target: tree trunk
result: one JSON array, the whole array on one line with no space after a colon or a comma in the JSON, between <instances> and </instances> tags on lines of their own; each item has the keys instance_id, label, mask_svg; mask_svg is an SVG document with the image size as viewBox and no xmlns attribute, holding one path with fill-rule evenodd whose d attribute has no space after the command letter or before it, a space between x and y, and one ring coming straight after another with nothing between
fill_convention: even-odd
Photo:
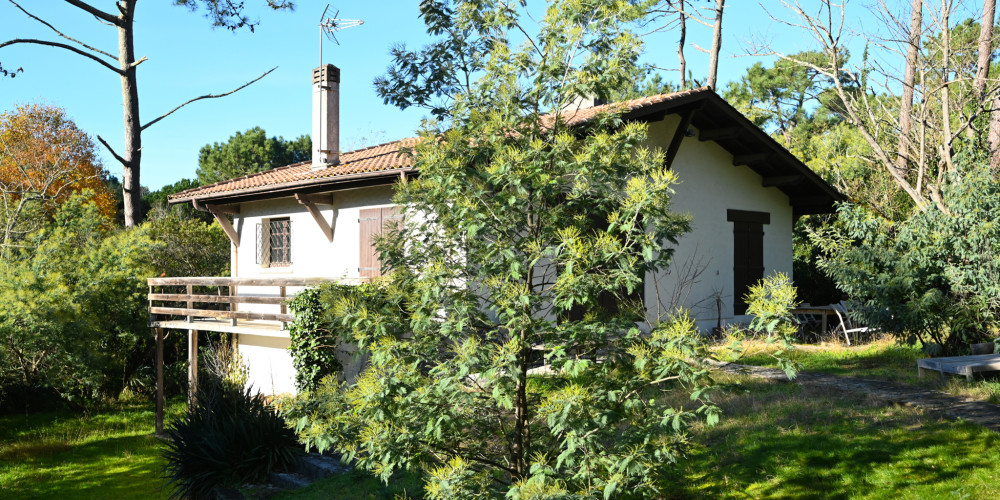
<instances>
[{"instance_id":1,"label":"tree trunk","mask_svg":"<svg viewBox=\"0 0 1000 500\"><path fill-rule=\"evenodd\" d=\"M139 117L139 100L138 96L133 33L134 15L136 0L120 0L119 5L121 22L118 28L119 50L119 61L122 71L121 80L124 115L124 139L123 164L124 218L126 227L133 227L139 222L141 201L140 171L141 153L141 125Z\"/></svg>"},{"instance_id":2,"label":"tree trunk","mask_svg":"<svg viewBox=\"0 0 1000 500\"><path fill-rule=\"evenodd\" d=\"M679 19L680 35L677 52L679 61L680 81L680 90L683 90L687 88L686 74L686 61L684 51L686 40L686 23L685 0L679 0Z\"/></svg>"},{"instance_id":3,"label":"tree trunk","mask_svg":"<svg viewBox=\"0 0 1000 500\"><path fill-rule=\"evenodd\" d=\"M710 67L707 85L714 90L716 89L718 62L719 55L721 48L721 36L723 13L725 0L716 0L715 19L713 34L713 42L710 57Z\"/></svg>"},{"instance_id":4,"label":"tree trunk","mask_svg":"<svg viewBox=\"0 0 1000 500\"><path fill-rule=\"evenodd\" d=\"M992 50L992 33L995 22L995 14L996 0L984 0L983 13L981 20L981 29L978 47L979 52L978 56L975 88L981 102L986 99L986 87L991 62ZM990 166L994 169L1000 168L1000 110L1000 96L994 95L990 103L989 124L987 136L987 141L991 156Z\"/></svg>"},{"instance_id":5,"label":"tree trunk","mask_svg":"<svg viewBox=\"0 0 1000 500\"><path fill-rule=\"evenodd\" d=\"M942 29L941 33L942 47L942 78L944 82L941 89L943 138L941 146L941 152L948 171L954 170L952 158L952 135L950 105L950 59L951 52L950 21L950 14L951 0L942 0ZM935 188L940 191L940 185Z\"/></svg>"},{"instance_id":6,"label":"tree trunk","mask_svg":"<svg viewBox=\"0 0 1000 500\"><path fill-rule=\"evenodd\" d=\"M985 96L986 81L989 75L992 51L992 34L995 15L996 0L984 0L983 5L983 12L981 20L981 27L978 44L978 51L977 68L974 85L977 95L981 101Z\"/></svg>"},{"instance_id":7,"label":"tree trunk","mask_svg":"<svg viewBox=\"0 0 1000 500\"><path fill-rule=\"evenodd\" d=\"M908 36L908 45L906 55L899 120L899 139L895 161L895 167L900 173L904 173L907 169L910 147L910 135L912 127L911 117L912 113L916 67L921 35L922 15L922 0L913 0L911 8L911 21Z\"/></svg>"}]
</instances>

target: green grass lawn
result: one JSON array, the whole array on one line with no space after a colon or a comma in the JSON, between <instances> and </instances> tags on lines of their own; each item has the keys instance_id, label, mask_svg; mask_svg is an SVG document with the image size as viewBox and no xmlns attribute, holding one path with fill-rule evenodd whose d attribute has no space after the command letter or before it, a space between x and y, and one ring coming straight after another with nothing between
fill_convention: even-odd
<instances>
[{"instance_id":1,"label":"green grass lawn","mask_svg":"<svg viewBox=\"0 0 1000 500\"><path fill-rule=\"evenodd\" d=\"M169 492L161 487L165 482L160 478L164 462L160 455L161 442L153 436L154 416L152 404L122 404L114 408L83 416L69 412L49 412L26 415L12 415L0 417L0 497L6 500L56 498L60 500L87 499L136 499L149 500L169 497ZM168 416L180 414L184 403L172 403L168 409Z\"/></svg>"},{"instance_id":2,"label":"green grass lawn","mask_svg":"<svg viewBox=\"0 0 1000 500\"><path fill-rule=\"evenodd\" d=\"M887 337L869 343L852 346L836 343L821 345L798 345L785 355L795 361L801 370L866 378L880 379L898 383L912 384L939 390L960 396L973 398L1000 404L1000 380L993 376L968 382L964 377L947 376L943 379L935 375L919 377L916 366L917 360L926 357L918 346L907 346ZM739 359L726 358L723 353L721 359L755 366L777 366L769 352L776 349L761 342L750 341L747 355Z\"/></svg>"},{"instance_id":3,"label":"green grass lawn","mask_svg":"<svg viewBox=\"0 0 1000 500\"><path fill-rule=\"evenodd\" d=\"M690 431L694 448L688 457L670 470L671 480L663 490L672 498L1000 498L1000 434L966 423L944 420L915 408L892 405L865 395L718 373L719 386L713 397L725 411L722 421L713 428L698 424ZM82 416L64 412L0 417L0 499L53 498L61 500L101 498L152 500L169 496L163 486L161 444L153 435L152 405L132 404ZM385 484L360 470L315 483L311 487L273 497L280 500L421 498L424 490L416 474L402 475ZM881 373L889 365L908 370L916 355L887 344L853 348L832 347L830 352L801 350L795 355L805 369L863 376ZM184 403L170 404L170 414L180 414ZM675 404L690 404L683 396Z\"/></svg>"},{"instance_id":4,"label":"green grass lawn","mask_svg":"<svg viewBox=\"0 0 1000 500\"><path fill-rule=\"evenodd\" d=\"M803 370L850 376L879 378L901 382L913 383L917 381L916 360L926 357L918 346L901 345L889 337L866 344L850 346L838 343L821 345L797 345L795 349L787 353L788 357L798 363ZM767 366L774 364L774 358L767 353L774 348L766 348L763 343L754 344L750 342L751 346L747 356L736 361L743 364Z\"/></svg>"},{"instance_id":5,"label":"green grass lawn","mask_svg":"<svg viewBox=\"0 0 1000 500\"><path fill-rule=\"evenodd\" d=\"M885 404L860 395L738 376L723 375L716 399L725 411L721 423L711 428L700 426L691 433L697 449L675 470L675 481L668 489L675 498L703 497L708 498L1000 498L1000 435L971 424L948 421L924 414L920 409Z\"/></svg>"}]
</instances>

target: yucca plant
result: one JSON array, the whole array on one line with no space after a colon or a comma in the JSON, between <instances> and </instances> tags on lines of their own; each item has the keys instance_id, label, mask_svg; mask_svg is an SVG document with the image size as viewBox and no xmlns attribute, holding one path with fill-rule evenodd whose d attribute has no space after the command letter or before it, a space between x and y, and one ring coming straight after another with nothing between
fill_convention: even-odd
<instances>
[{"instance_id":1,"label":"yucca plant","mask_svg":"<svg viewBox=\"0 0 1000 500\"><path fill-rule=\"evenodd\" d=\"M167 460L165 475L173 489L171 498L207 498L213 488L264 481L271 471L285 470L295 463L301 451L294 434L285 424L284 420L259 392L213 381L200 389L196 404L190 406L184 415L168 425L167 432L169 439L164 455Z\"/></svg>"}]
</instances>

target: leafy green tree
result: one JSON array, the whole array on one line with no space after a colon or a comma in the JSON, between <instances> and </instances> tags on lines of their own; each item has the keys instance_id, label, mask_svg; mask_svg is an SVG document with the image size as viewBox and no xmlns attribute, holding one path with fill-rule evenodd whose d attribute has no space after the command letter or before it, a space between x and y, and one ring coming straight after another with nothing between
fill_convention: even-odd
<instances>
[{"instance_id":1,"label":"leafy green tree","mask_svg":"<svg viewBox=\"0 0 1000 500\"><path fill-rule=\"evenodd\" d=\"M216 143L202 147L199 153L197 176L199 184L205 185L302 161L311 158L311 141L309 136L304 135L288 142L281 137L267 137L263 128L255 127L242 133L237 131L226 143Z\"/></svg>"},{"instance_id":2,"label":"leafy green tree","mask_svg":"<svg viewBox=\"0 0 1000 500\"><path fill-rule=\"evenodd\" d=\"M921 341L931 354L955 354L965 342L994 339L1000 331L1000 230L996 222L996 214L1000 212L1000 187L987 169L981 168L979 162L959 160L955 177L950 179L944 192L943 209L931 208L901 221L892 221L859 206L849 205L841 208L838 226L818 231L814 237L825 253L819 264L851 297L861 301L860 313L868 323L885 331L896 333L911 342Z\"/></svg>"},{"instance_id":3,"label":"leafy green tree","mask_svg":"<svg viewBox=\"0 0 1000 500\"><path fill-rule=\"evenodd\" d=\"M210 223L214 220L212 215L208 212L198 211L188 204L168 205L168 196L196 187L200 185L195 179L182 179L174 183L164 186L155 191L147 192L143 197L143 205L148 217L155 219L171 216L175 216L187 219L192 219Z\"/></svg>"},{"instance_id":4,"label":"leafy green tree","mask_svg":"<svg viewBox=\"0 0 1000 500\"><path fill-rule=\"evenodd\" d=\"M555 112L581 96L609 96L635 82L642 41L630 29L645 10L629 2L552 0L536 35L524 40L526 12L503 2L456 2L447 22L472 38L469 45L488 40L489 51L479 64L485 73L452 99L447 130L425 129L413 153L420 177L400 186L396 202L407 208L405 222L378 245L389 276L381 285L381 293L362 292L335 303L333 320L347 327L360 347L370 351L371 364L352 387L329 381L285 406L289 420L310 445L338 450L386 480L401 467L423 471L430 498L661 497L668 464L682 458L689 445L685 429L693 419L717 420L719 410L706 399L707 371L695 361L706 355L700 334L687 316L649 325L639 293L647 275L670 265L672 242L689 227L687 219L668 211L676 175L663 167L661 152L645 148L646 124L624 123L613 109L576 128ZM690 405L674 408L667 397L688 399Z\"/></svg>"},{"instance_id":5,"label":"leafy green tree","mask_svg":"<svg viewBox=\"0 0 1000 500\"><path fill-rule=\"evenodd\" d=\"M150 218L141 227L150 240L156 243L155 250L147 257L154 275L179 276L228 276L230 272L230 241L220 226L212 221L207 222L174 214L162 217Z\"/></svg>"},{"instance_id":6,"label":"leafy green tree","mask_svg":"<svg viewBox=\"0 0 1000 500\"><path fill-rule=\"evenodd\" d=\"M815 122L842 121L841 117L830 114L830 107L833 96L829 94L832 81L819 71L784 59L779 59L769 69L759 62L747 69L747 73L737 82L731 82L724 93L727 100L739 109L757 125L780 136L787 147L793 145L793 133L797 127ZM822 53L803 52L789 56L797 60L817 63L823 59Z\"/></svg>"},{"instance_id":7,"label":"leafy green tree","mask_svg":"<svg viewBox=\"0 0 1000 500\"><path fill-rule=\"evenodd\" d=\"M41 394L52 393L73 404L86 405L106 396L116 396L142 365L148 364L141 346L149 343L146 310L144 277L151 275L147 259L154 245L141 231L114 231L110 220L91 199L92 194L84 192L73 196L61 206L52 223L32 234L20 254L7 260L0 273L0 386Z\"/></svg>"}]
</instances>

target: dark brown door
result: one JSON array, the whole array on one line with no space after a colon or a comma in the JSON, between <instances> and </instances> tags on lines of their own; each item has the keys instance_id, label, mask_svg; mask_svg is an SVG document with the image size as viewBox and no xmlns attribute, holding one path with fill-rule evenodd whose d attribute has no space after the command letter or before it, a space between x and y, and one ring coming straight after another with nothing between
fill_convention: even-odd
<instances>
[{"instance_id":1,"label":"dark brown door","mask_svg":"<svg viewBox=\"0 0 1000 500\"><path fill-rule=\"evenodd\" d=\"M769 224L769 213L732 210L728 210L727 219L733 223L734 245L734 315L742 315L746 313L747 305L744 299L750 288L764 277L763 250L764 224Z\"/></svg>"}]
</instances>

